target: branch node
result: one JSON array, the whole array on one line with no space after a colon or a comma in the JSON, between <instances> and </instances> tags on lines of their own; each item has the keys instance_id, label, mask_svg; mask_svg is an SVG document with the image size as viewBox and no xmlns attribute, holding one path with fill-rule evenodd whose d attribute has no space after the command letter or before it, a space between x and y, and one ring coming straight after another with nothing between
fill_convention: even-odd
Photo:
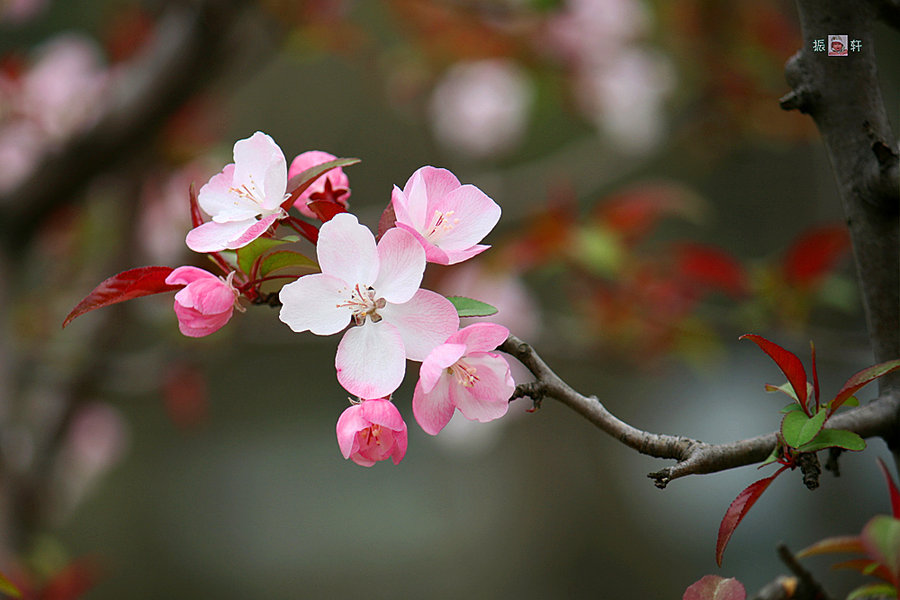
<instances>
[{"instance_id":1,"label":"branch node","mask_svg":"<svg viewBox=\"0 0 900 600\"><path fill-rule=\"evenodd\" d=\"M815 490L819 485L819 477L821 473L821 467L817 456L815 452L801 453L798 460L803 477L803 484L810 490Z\"/></svg>"},{"instance_id":2,"label":"branch node","mask_svg":"<svg viewBox=\"0 0 900 600\"><path fill-rule=\"evenodd\" d=\"M784 111L797 110L804 114L810 114L813 104L814 93L806 87L801 85L796 88L779 99L779 105Z\"/></svg>"},{"instance_id":3,"label":"branch node","mask_svg":"<svg viewBox=\"0 0 900 600\"><path fill-rule=\"evenodd\" d=\"M665 489L667 485L672 479L672 467L667 467L659 471L650 473L646 476L654 480L654 485L660 489Z\"/></svg>"},{"instance_id":4,"label":"branch node","mask_svg":"<svg viewBox=\"0 0 900 600\"><path fill-rule=\"evenodd\" d=\"M835 477L840 477L840 468L838 460L843 451L841 448L831 447L829 450L828 457L824 468L828 471L832 472Z\"/></svg>"}]
</instances>

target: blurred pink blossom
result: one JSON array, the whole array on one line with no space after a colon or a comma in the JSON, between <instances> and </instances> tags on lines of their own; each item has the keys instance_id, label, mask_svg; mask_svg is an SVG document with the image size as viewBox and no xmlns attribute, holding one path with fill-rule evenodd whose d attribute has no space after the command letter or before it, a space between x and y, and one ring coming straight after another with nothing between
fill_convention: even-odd
<instances>
[{"instance_id":1,"label":"blurred pink blossom","mask_svg":"<svg viewBox=\"0 0 900 600\"><path fill-rule=\"evenodd\" d=\"M336 432L339 446L344 458L366 467L372 466L376 462L390 458L396 466L403 459L407 450L408 438L407 427L396 407L389 400L383 399L363 400L347 408L339 417L336 427Z\"/></svg>"},{"instance_id":2,"label":"blurred pink blossom","mask_svg":"<svg viewBox=\"0 0 900 600\"><path fill-rule=\"evenodd\" d=\"M91 39L75 34L65 34L55 38L39 49L37 60L22 77L19 109L24 116L36 124L49 139L55 142L63 140L72 134L92 124L102 111L111 74L103 63L101 50Z\"/></svg>"},{"instance_id":3,"label":"blurred pink blossom","mask_svg":"<svg viewBox=\"0 0 900 600\"><path fill-rule=\"evenodd\" d=\"M236 306L242 310L237 302L238 294L232 283L234 272L230 273L227 279L222 279L204 270L191 266L184 266L174 269L164 281L170 285L182 285L186 286L175 294L174 308L179 324L179 330L187 337L201 337L211 334L225 325L231 317Z\"/></svg>"},{"instance_id":4,"label":"blurred pink blossom","mask_svg":"<svg viewBox=\"0 0 900 600\"><path fill-rule=\"evenodd\" d=\"M46 8L48 4L48 0L0 0L0 22L5 21L13 23L21 23L30 20L36 16Z\"/></svg>"},{"instance_id":5,"label":"blurred pink blossom","mask_svg":"<svg viewBox=\"0 0 900 600\"><path fill-rule=\"evenodd\" d=\"M533 89L528 76L518 64L510 60L500 59L481 60L481 61L456 64L445 74L434 90L430 105L431 120L438 141L448 147L476 158L492 156L508 150L520 141L527 125L528 115L533 99Z\"/></svg>"},{"instance_id":6,"label":"blurred pink blossom","mask_svg":"<svg viewBox=\"0 0 900 600\"><path fill-rule=\"evenodd\" d=\"M349 179L340 166L317 178L295 201L294 205L305 217L316 218L315 214L307 207L308 202L315 200L322 200L336 202L346 209L349 203ZM308 169L338 158L327 152L313 150L302 153L293 159L288 172L288 180Z\"/></svg>"},{"instance_id":7,"label":"blurred pink blossom","mask_svg":"<svg viewBox=\"0 0 900 600\"><path fill-rule=\"evenodd\" d=\"M528 289L517 275L510 271L493 269L476 261L471 261L462 265L455 266L435 287L445 295L470 297L490 304L498 309L497 313L488 317L468 317L463 321L467 324L482 321L494 322L504 326L517 336L532 342L536 339L540 331L541 319L539 306Z\"/></svg>"}]
</instances>

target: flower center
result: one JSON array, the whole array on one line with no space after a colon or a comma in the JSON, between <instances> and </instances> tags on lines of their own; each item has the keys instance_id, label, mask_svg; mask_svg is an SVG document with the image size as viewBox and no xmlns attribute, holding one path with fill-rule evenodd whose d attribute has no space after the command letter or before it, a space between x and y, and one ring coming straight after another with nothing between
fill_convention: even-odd
<instances>
[{"instance_id":1,"label":"flower center","mask_svg":"<svg viewBox=\"0 0 900 600\"><path fill-rule=\"evenodd\" d=\"M363 287L358 283L354 288L349 299L342 304L337 305L338 308L346 307L351 309L354 321L357 326L361 326L365 323L366 317L369 317L373 323L379 322L382 318L377 311L386 307L386 301L382 298L376 298L376 292L371 286Z\"/></svg>"},{"instance_id":2,"label":"flower center","mask_svg":"<svg viewBox=\"0 0 900 600\"><path fill-rule=\"evenodd\" d=\"M458 362L447 369L448 373L456 377L458 383L467 388L473 387L479 380L476 368L465 364L461 362Z\"/></svg>"},{"instance_id":3,"label":"flower center","mask_svg":"<svg viewBox=\"0 0 900 600\"><path fill-rule=\"evenodd\" d=\"M361 431L364 440L367 446L375 445L380 446L382 443L382 430L381 425L373 424L362 432Z\"/></svg>"},{"instance_id":4,"label":"flower center","mask_svg":"<svg viewBox=\"0 0 900 600\"><path fill-rule=\"evenodd\" d=\"M459 223L459 218L453 218L454 211L441 212L436 210L433 214L426 229L425 237L432 241L440 240L446 234L453 229L455 225Z\"/></svg>"}]
</instances>

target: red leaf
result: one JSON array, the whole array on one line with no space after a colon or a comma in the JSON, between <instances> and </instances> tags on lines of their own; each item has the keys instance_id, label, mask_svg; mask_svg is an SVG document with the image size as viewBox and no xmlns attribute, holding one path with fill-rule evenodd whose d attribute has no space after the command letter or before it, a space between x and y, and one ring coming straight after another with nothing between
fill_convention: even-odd
<instances>
[{"instance_id":1,"label":"red leaf","mask_svg":"<svg viewBox=\"0 0 900 600\"><path fill-rule=\"evenodd\" d=\"M746 294L747 286L747 276L743 266L730 255L717 248L698 244L685 244L676 245L675 252L677 263L677 272L691 284L709 290L721 291L738 298Z\"/></svg>"},{"instance_id":2,"label":"red leaf","mask_svg":"<svg viewBox=\"0 0 900 600\"><path fill-rule=\"evenodd\" d=\"M797 356L774 343L758 335L752 334L745 334L738 339L749 339L754 342L775 361L787 378L794 390L801 406L806 410L807 392L807 380L805 370L800 360Z\"/></svg>"},{"instance_id":3,"label":"red leaf","mask_svg":"<svg viewBox=\"0 0 900 600\"><path fill-rule=\"evenodd\" d=\"M796 553L796 558L804 558L810 556L841 552L854 553L864 553L864 549L861 543L859 536L838 536L821 540L811 545Z\"/></svg>"},{"instance_id":4,"label":"red leaf","mask_svg":"<svg viewBox=\"0 0 900 600\"><path fill-rule=\"evenodd\" d=\"M315 200L307 203L307 206L323 223L328 221L333 218L336 214L347 212L347 209L339 203L327 200Z\"/></svg>"},{"instance_id":5,"label":"red leaf","mask_svg":"<svg viewBox=\"0 0 900 600\"><path fill-rule=\"evenodd\" d=\"M189 186L189 192L190 210L192 225L195 228L203 224L204 220L199 204L196 190L193 183Z\"/></svg>"},{"instance_id":6,"label":"red leaf","mask_svg":"<svg viewBox=\"0 0 900 600\"><path fill-rule=\"evenodd\" d=\"M98 308L136 298L180 289L183 285L170 285L165 283L166 277L174 270L170 267L158 266L147 266L124 271L107 279L101 283L68 314L63 323L63 329L75 318L85 313Z\"/></svg>"},{"instance_id":7,"label":"red leaf","mask_svg":"<svg viewBox=\"0 0 900 600\"><path fill-rule=\"evenodd\" d=\"M661 183L643 183L620 191L607 198L597 209L597 215L605 226L619 234L627 242L636 242L651 232L661 218L671 215L693 214L697 212L697 202L695 197L685 190L673 184Z\"/></svg>"},{"instance_id":8,"label":"red leaf","mask_svg":"<svg viewBox=\"0 0 900 600\"><path fill-rule=\"evenodd\" d=\"M795 240L786 253L782 265L785 280L795 285L806 288L812 287L819 283L850 248L850 238L847 229L842 225L828 225L805 232Z\"/></svg>"},{"instance_id":9,"label":"red leaf","mask_svg":"<svg viewBox=\"0 0 900 600\"><path fill-rule=\"evenodd\" d=\"M896 519L900 519L900 493L887 467L880 457L877 460L882 473L884 476L889 490L892 509L892 516Z\"/></svg>"},{"instance_id":10,"label":"red leaf","mask_svg":"<svg viewBox=\"0 0 900 600\"><path fill-rule=\"evenodd\" d=\"M835 411L851 396L857 391L872 381L886 374L895 370L900 369L900 359L896 359L871 366L860 371L849 378L841 389L837 394L831 404L831 413Z\"/></svg>"},{"instance_id":11,"label":"red leaf","mask_svg":"<svg viewBox=\"0 0 900 600\"><path fill-rule=\"evenodd\" d=\"M52 578L42 591L40 596L40 600L75 600L82 597L85 593L94 587L101 576L103 570L95 559L83 558L70 563Z\"/></svg>"},{"instance_id":12,"label":"red leaf","mask_svg":"<svg viewBox=\"0 0 900 600\"><path fill-rule=\"evenodd\" d=\"M716 553L716 564L721 567L724 551L733 533L748 511L777 476L788 467L784 466L771 476L755 482L746 488L736 497L727 510L721 522L717 538Z\"/></svg>"},{"instance_id":13,"label":"red leaf","mask_svg":"<svg viewBox=\"0 0 900 600\"><path fill-rule=\"evenodd\" d=\"M396 222L396 217L392 202L389 201L380 218L378 224L377 236L379 240L387 230L395 226Z\"/></svg>"},{"instance_id":14,"label":"red leaf","mask_svg":"<svg viewBox=\"0 0 900 600\"><path fill-rule=\"evenodd\" d=\"M681 600L745 600L746 596L746 591L743 585L739 581L734 578L725 578L715 575L706 575L696 582L687 588Z\"/></svg>"}]
</instances>

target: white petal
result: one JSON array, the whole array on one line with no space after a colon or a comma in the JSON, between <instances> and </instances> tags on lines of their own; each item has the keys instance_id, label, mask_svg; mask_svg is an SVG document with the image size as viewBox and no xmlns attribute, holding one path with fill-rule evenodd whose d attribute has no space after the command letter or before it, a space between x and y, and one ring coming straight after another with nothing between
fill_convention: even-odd
<instances>
[{"instance_id":1,"label":"white petal","mask_svg":"<svg viewBox=\"0 0 900 600\"><path fill-rule=\"evenodd\" d=\"M402 304L388 304L378 312L385 321L397 327L402 337L408 359L419 361L424 360L433 349L444 342L452 334L458 330L459 318L456 310L452 303L441 295L428 290L419 289L410 301Z\"/></svg>"},{"instance_id":2,"label":"white petal","mask_svg":"<svg viewBox=\"0 0 900 600\"><path fill-rule=\"evenodd\" d=\"M352 314L349 308L339 306L350 297L350 290L343 280L324 274L310 274L284 286L279 295L282 305L279 318L295 332L300 332L308 330L317 335L329 335L339 332L349 324Z\"/></svg>"},{"instance_id":3,"label":"white petal","mask_svg":"<svg viewBox=\"0 0 900 600\"><path fill-rule=\"evenodd\" d=\"M391 303L403 303L409 301L419 288L426 264L425 251L413 235L406 231L395 227L385 232L377 246L379 262L379 270L377 279L373 286L378 296Z\"/></svg>"},{"instance_id":4,"label":"white petal","mask_svg":"<svg viewBox=\"0 0 900 600\"><path fill-rule=\"evenodd\" d=\"M317 256L322 272L340 278L352 286L359 284L366 286L372 285L378 276L379 263L374 236L368 228L360 224L355 216L349 213L340 213L321 226L317 246Z\"/></svg>"},{"instance_id":5,"label":"white petal","mask_svg":"<svg viewBox=\"0 0 900 600\"><path fill-rule=\"evenodd\" d=\"M403 342L400 334L395 327L383 321L376 324L368 322L362 326L350 328L344 335L338 347L335 359L338 380L347 391L360 397L369 399L383 397L395 391L402 382L405 371L406 359Z\"/></svg>"},{"instance_id":6,"label":"white petal","mask_svg":"<svg viewBox=\"0 0 900 600\"><path fill-rule=\"evenodd\" d=\"M287 168L285 158L281 150L270 136L261 132L256 132L251 137L237 142L234 147L235 168L233 185L237 188L245 187L258 201L260 209L274 210L284 198L287 180Z\"/></svg>"}]
</instances>

